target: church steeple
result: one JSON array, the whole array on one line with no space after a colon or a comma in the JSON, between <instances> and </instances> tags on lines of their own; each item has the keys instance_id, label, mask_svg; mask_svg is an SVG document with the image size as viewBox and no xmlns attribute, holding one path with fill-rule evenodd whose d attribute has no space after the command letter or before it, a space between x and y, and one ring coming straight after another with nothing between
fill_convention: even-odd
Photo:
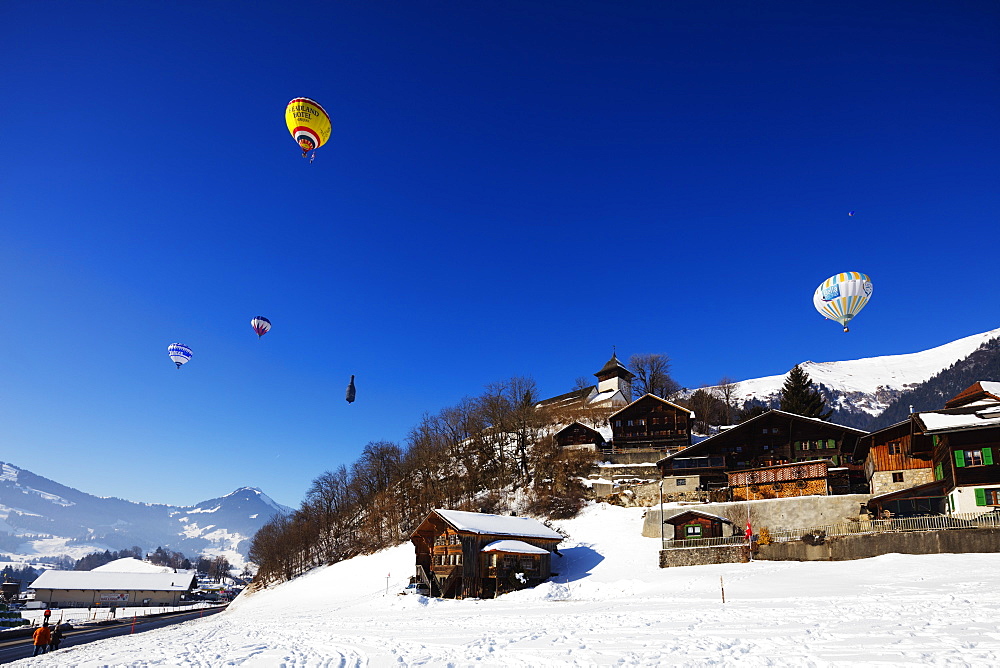
<instances>
[{"instance_id":1,"label":"church steeple","mask_svg":"<svg viewBox=\"0 0 1000 668\"><path fill-rule=\"evenodd\" d=\"M620 390L627 401L631 401L631 381L636 377L618 359L614 351L612 357L595 375L598 380L598 392Z\"/></svg>"}]
</instances>

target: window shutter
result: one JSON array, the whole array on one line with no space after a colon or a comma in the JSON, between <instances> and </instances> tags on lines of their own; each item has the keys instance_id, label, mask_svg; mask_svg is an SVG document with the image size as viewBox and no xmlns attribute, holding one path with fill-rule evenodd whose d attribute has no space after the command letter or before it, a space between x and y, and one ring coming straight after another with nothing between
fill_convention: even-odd
<instances>
[{"instance_id":1,"label":"window shutter","mask_svg":"<svg viewBox=\"0 0 1000 668\"><path fill-rule=\"evenodd\" d=\"M959 450L954 451L954 455L956 467L965 467L964 451Z\"/></svg>"},{"instance_id":2,"label":"window shutter","mask_svg":"<svg viewBox=\"0 0 1000 668\"><path fill-rule=\"evenodd\" d=\"M939 445L939 439L938 435L933 435L932 438L932 442L935 447Z\"/></svg>"},{"instance_id":3,"label":"window shutter","mask_svg":"<svg viewBox=\"0 0 1000 668\"><path fill-rule=\"evenodd\" d=\"M943 475L943 464L939 464L935 467L934 472L935 480L942 480L944 476Z\"/></svg>"},{"instance_id":4,"label":"window shutter","mask_svg":"<svg viewBox=\"0 0 1000 668\"><path fill-rule=\"evenodd\" d=\"M986 490L983 488L976 488L975 491L976 506L983 506L987 505L986 500Z\"/></svg>"},{"instance_id":5,"label":"window shutter","mask_svg":"<svg viewBox=\"0 0 1000 668\"><path fill-rule=\"evenodd\" d=\"M982 453L983 461L985 465L990 465L994 464L992 450L989 446L982 449Z\"/></svg>"}]
</instances>

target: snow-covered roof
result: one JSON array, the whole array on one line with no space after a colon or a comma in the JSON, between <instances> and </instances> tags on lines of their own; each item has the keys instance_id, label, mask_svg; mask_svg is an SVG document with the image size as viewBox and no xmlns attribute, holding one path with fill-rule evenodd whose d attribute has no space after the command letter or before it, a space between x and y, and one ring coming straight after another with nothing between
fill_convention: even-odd
<instances>
[{"instance_id":1,"label":"snow-covered roof","mask_svg":"<svg viewBox=\"0 0 1000 668\"><path fill-rule=\"evenodd\" d=\"M159 566L131 557L115 560L91 570L93 571L123 573L173 573L175 569L165 566Z\"/></svg>"},{"instance_id":2,"label":"snow-covered roof","mask_svg":"<svg viewBox=\"0 0 1000 668\"><path fill-rule=\"evenodd\" d=\"M924 425L926 433L931 434L938 432L943 432L961 430L1000 427L1000 416L995 409L987 409L975 413L955 414L940 412L922 412L918 414L920 420Z\"/></svg>"},{"instance_id":3,"label":"snow-covered roof","mask_svg":"<svg viewBox=\"0 0 1000 668\"><path fill-rule=\"evenodd\" d=\"M530 545L521 540L500 540L492 542L483 547L482 552L506 552L522 554L548 554L548 550L538 547Z\"/></svg>"},{"instance_id":4,"label":"snow-covered roof","mask_svg":"<svg viewBox=\"0 0 1000 668\"><path fill-rule=\"evenodd\" d=\"M520 536L561 540L562 536L535 519L512 516L505 516L454 510L438 509L434 511L459 531L466 531L479 534Z\"/></svg>"},{"instance_id":5,"label":"snow-covered roof","mask_svg":"<svg viewBox=\"0 0 1000 668\"><path fill-rule=\"evenodd\" d=\"M994 381L980 381L980 385L985 392L995 395L1000 396L1000 382Z\"/></svg>"},{"instance_id":6,"label":"snow-covered roof","mask_svg":"<svg viewBox=\"0 0 1000 668\"><path fill-rule=\"evenodd\" d=\"M159 573L130 573L99 571L73 571L49 570L44 572L32 583L31 588L36 589L115 590L158 591L188 591L195 579L195 574Z\"/></svg>"}]
</instances>

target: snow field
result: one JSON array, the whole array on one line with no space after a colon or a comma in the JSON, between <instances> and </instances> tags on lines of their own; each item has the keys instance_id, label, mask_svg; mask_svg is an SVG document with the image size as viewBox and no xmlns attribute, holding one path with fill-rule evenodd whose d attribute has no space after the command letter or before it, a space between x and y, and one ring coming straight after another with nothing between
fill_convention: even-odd
<instances>
[{"instance_id":1,"label":"snow field","mask_svg":"<svg viewBox=\"0 0 1000 668\"><path fill-rule=\"evenodd\" d=\"M569 666L573 665L784 666L1000 665L1000 554L892 555L851 562L766 562L664 569L656 567L657 540L640 536L642 510L595 505L573 520L557 523L570 534L552 563L559 575L541 586L489 600L442 600L399 594L412 570L413 550L408 544L317 570L284 585L237 599L227 613L134 637L115 638L14 665L105 666ZM721 602L720 577L725 587L726 603Z\"/></svg>"}]
</instances>

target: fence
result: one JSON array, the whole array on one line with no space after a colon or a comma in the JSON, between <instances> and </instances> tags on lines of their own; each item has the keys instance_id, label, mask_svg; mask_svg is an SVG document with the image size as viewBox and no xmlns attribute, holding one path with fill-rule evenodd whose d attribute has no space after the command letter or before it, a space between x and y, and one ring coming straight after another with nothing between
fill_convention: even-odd
<instances>
[{"instance_id":1,"label":"fence","mask_svg":"<svg viewBox=\"0 0 1000 668\"><path fill-rule=\"evenodd\" d=\"M775 543L796 541L807 535L816 535L821 533L827 537L855 535L971 528L1000 528L1000 512L990 512L983 514L972 513L877 520L860 520L803 529L769 530L771 542ZM673 549L746 544L746 538L740 535L723 538L680 540L663 540L663 549ZM755 541L760 537L754 536Z\"/></svg>"}]
</instances>

